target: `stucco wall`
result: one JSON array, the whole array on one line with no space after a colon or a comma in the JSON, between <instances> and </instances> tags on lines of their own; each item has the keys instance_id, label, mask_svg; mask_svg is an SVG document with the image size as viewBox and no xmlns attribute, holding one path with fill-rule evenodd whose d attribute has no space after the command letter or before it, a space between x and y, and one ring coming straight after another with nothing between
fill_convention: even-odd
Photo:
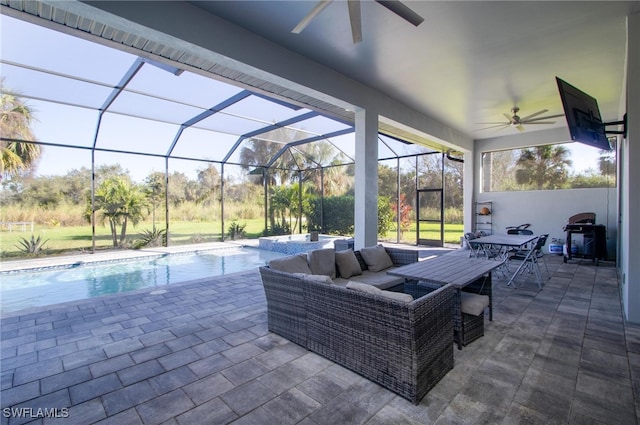
<instances>
[{"instance_id":1,"label":"stucco wall","mask_svg":"<svg viewBox=\"0 0 640 425\"><path fill-rule=\"evenodd\" d=\"M550 238L566 239L563 228L570 216L583 212L595 212L597 224L607 225L607 254L612 259L616 257L618 229L618 205L616 188L604 189L589 189L553 190L484 193L480 192L481 178L481 160L483 152L556 143L563 143L571 139L566 128L558 128L550 130L478 140L475 142L474 173L474 201L485 201L489 200L494 201L492 219L494 233L506 233L505 227L531 222L533 231L537 234L548 233ZM582 235L577 235L573 238L580 246L582 243ZM473 223L465 223L465 228L472 229Z\"/></svg>"},{"instance_id":2,"label":"stucco wall","mask_svg":"<svg viewBox=\"0 0 640 425\"><path fill-rule=\"evenodd\" d=\"M529 222L535 234L549 234L549 240L544 250L548 253L548 247L553 237L564 240L566 235L563 228L570 216L583 212L595 212L597 224L603 224L607 226L607 252L609 258L614 259L616 254L617 236L617 226L616 203L617 192L615 188L607 189L591 189L554 190L480 193L477 197L478 201L493 200L492 216L493 233L506 234L506 227ZM582 236L576 233L573 238L578 246L582 248Z\"/></svg>"},{"instance_id":3,"label":"stucco wall","mask_svg":"<svg viewBox=\"0 0 640 425\"><path fill-rule=\"evenodd\" d=\"M640 323L640 195L640 120L640 81L637 76L640 69L640 13L628 17L628 49L626 107L628 117L628 139L620 146L623 151L621 173L621 227L625 231L621 234L620 243L620 269L619 273L625 316L631 322Z\"/></svg>"}]
</instances>

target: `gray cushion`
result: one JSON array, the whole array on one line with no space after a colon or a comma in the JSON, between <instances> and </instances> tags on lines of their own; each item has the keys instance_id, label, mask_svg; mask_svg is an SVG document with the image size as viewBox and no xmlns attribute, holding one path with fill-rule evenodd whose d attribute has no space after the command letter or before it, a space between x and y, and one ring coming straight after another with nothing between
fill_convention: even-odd
<instances>
[{"instance_id":1,"label":"gray cushion","mask_svg":"<svg viewBox=\"0 0 640 425\"><path fill-rule=\"evenodd\" d=\"M349 279L352 276L362 274L362 270L358 261L352 249L340 251L335 252L335 262L341 277Z\"/></svg>"},{"instance_id":2,"label":"gray cushion","mask_svg":"<svg viewBox=\"0 0 640 425\"><path fill-rule=\"evenodd\" d=\"M294 273L293 275L300 278L309 280L317 282L329 284L333 284L334 283L330 276L322 274L314 274L298 273Z\"/></svg>"},{"instance_id":3,"label":"gray cushion","mask_svg":"<svg viewBox=\"0 0 640 425\"><path fill-rule=\"evenodd\" d=\"M309 259L309 266L313 274L318 275L326 275L334 279L336 275L335 250L331 248L327 249L312 250L308 255Z\"/></svg>"},{"instance_id":4,"label":"gray cushion","mask_svg":"<svg viewBox=\"0 0 640 425\"><path fill-rule=\"evenodd\" d=\"M300 254L271 260L269 263L269 267L275 270L291 273L301 273L312 274L311 270L308 265L307 260L307 254Z\"/></svg>"},{"instance_id":5,"label":"gray cushion","mask_svg":"<svg viewBox=\"0 0 640 425\"><path fill-rule=\"evenodd\" d=\"M374 247L362 248L360 252L364 260L367 265L369 270L373 272L378 272L384 270L393 266L393 263L390 257L382 245L378 245Z\"/></svg>"},{"instance_id":6,"label":"gray cushion","mask_svg":"<svg viewBox=\"0 0 640 425\"><path fill-rule=\"evenodd\" d=\"M380 289L387 289L389 288L405 282L405 278L389 275L386 271L380 272L372 272L368 270L364 270L361 275L353 276L349 279L356 281L369 284L377 287Z\"/></svg>"},{"instance_id":7,"label":"gray cushion","mask_svg":"<svg viewBox=\"0 0 640 425\"><path fill-rule=\"evenodd\" d=\"M385 291L368 284L354 281L348 281L346 288L351 289L358 291L380 296L402 302L409 302L413 301L413 297L411 295L403 293L390 291Z\"/></svg>"},{"instance_id":8,"label":"gray cushion","mask_svg":"<svg viewBox=\"0 0 640 425\"><path fill-rule=\"evenodd\" d=\"M477 316L484 313L484 309L489 306L489 297L486 295L474 294L476 293L461 292L461 312L472 315Z\"/></svg>"}]
</instances>

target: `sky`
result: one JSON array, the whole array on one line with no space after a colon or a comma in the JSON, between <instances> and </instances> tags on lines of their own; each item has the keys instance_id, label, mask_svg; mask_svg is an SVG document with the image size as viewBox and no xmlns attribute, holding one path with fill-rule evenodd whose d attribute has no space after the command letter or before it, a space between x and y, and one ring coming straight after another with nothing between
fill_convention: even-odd
<instances>
[{"instance_id":1,"label":"sky","mask_svg":"<svg viewBox=\"0 0 640 425\"><path fill-rule=\"evenodd\" d=\"M3 61L1 71L4 87L24 95L36 119L31 128L40 142L89 147L93 144L99 117L98 111L122 77L137 59L133 55L8 17L0 14L0 55ZM151 152L162 155L167 152L182 123L222 101L240 92L240 88L187 72L177 76L150 64L145 64L127 87L128 91L117 98L102 118L96 145L114 149ZM298 111L252 96L199 123L200 128L189 128L183 132L174 154L186 157L201 157L220 161L242 134L308 111ZM45 146L35 175L58 175L82 167L91 168L91 150ZM135 181L142 181L151 171L165 171L165 158L96 152L96 165L118 163L129 172ZM569 146L575 172L597 167L598 149L572 142ZM318 117L300 124L298 129L314 135L342 129L347 126L323 117ZM191 179L208 164L200 162L171 160L169 172L182 171ZM331 140L353 158L354 152L353 134ZM127 113L156 119L130 118ZM57 76L46 75L42 69L53 70ZM28 65L31 69L14 66L10 63ZM230 161L240 159L238 149ZM389 155L383 146L381 156ZM55 103L43 99L56 99Z\"/></svg>"}]
</instances>

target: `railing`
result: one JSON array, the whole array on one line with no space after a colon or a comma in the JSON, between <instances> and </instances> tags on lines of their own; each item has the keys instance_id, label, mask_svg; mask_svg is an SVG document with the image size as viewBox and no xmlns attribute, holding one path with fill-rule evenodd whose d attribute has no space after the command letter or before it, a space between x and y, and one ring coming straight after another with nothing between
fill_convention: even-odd
<instances>
[{"instance_id":1,"label":"railing","mask_svg":"<svg viewBox=\"0 0 640 425\"><path fill-rule=\"evenodd\" d=\"M0 230L4 230L5 228L10 232L11 232L17 227L23 232L27 231L27 226L30 226L30 229L33 234L34 224L31 220L31 222L0 222Z\"/></svg>"}]
</instances>

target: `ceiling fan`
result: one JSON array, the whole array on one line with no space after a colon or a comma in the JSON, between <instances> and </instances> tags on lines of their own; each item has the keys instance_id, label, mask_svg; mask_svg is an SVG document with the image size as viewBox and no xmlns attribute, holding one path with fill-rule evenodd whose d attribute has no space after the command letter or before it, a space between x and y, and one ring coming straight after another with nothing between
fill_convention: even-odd
<instances>
[{"instance_id":1,"label":"ceiling fan","mask_svg":"<svg viewBox=\"0 0 640 425\"><path fill-rule=\"evenodd\" d=\"M417 27L425 20L421 16L405 5L398 0L374 0L378 3L412 24ZM361 0L347 0L353 41L354 44L362 41L362 26L360 8ZM291 32L298 34L302 32L318 14L333 2L333 0L320 0L312 10L296 25Z\"/></svg>"},{"instance_id":2,"label":"ceiling fan","mask_svg":"<svg viewBox=\"0 0 640 425\"><path fill-rule=\"evenodd\" d=\"M539 117L538 116L549 111L544 109L529 115L522 118L516 114L521 110L515 105L511 110L511 115L504 113L503 115L507 118L508 122L482 122L477 124L486 124L491 126L479 129L474 131L488 130L487 129L495 128L499 131L508 127L514 127L522 132L525 131L524 125L545 124L554 124L556 121L543 121L545 120L565 116L562 114Z\"/></svg>"}]
</instances>

